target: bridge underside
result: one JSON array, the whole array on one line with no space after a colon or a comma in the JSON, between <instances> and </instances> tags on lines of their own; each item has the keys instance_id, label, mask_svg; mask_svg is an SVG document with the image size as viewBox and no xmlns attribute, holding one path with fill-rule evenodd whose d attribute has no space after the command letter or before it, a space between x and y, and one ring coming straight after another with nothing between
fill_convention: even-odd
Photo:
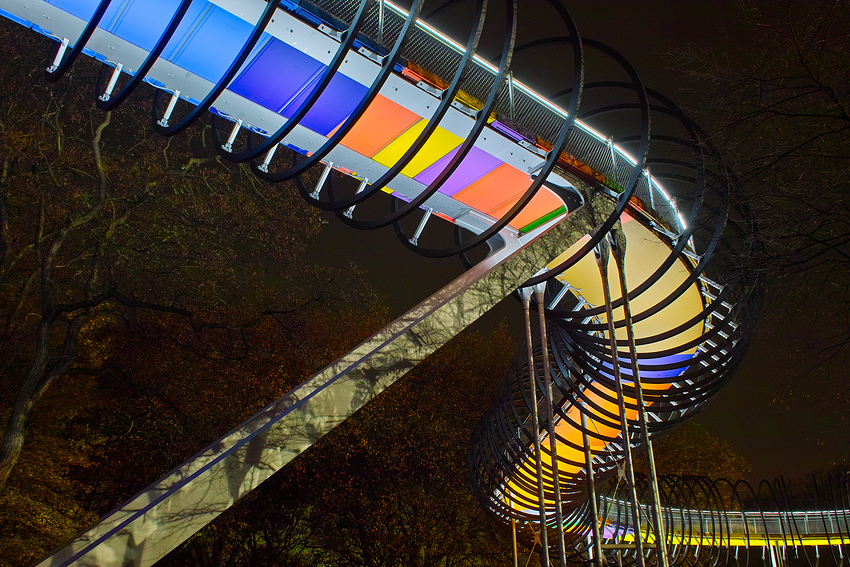
<instances>
[{"instance_id":1,"label":"bridge underside","mask_svg":"<svg viewBox=\"0 0 850 567\"><path fill-rule=\"evenodd\" d=\"M428 257L455 255L487 243L492 252L469 271L125 504L39 565L151 565L249 492L517 288L522 288L528 323L528 347L478 431L470 453L473 485L483 505L498 521L515 524L531 545L537 536L564 561L599 564L604 557L634 563L692 562L721 550L768 549L775 564L795 547L837 549L841 561L848 541L846 490L830 512L741 512L740 499L723 510L682 506L675 494L686 480L652 481L639 499L630 452L645 446L651 464L651 437L697 412L732 375L746 349L760 290L758 276L740 264L757 238L746 206L730 211L731 178L704 133L664 96L647 90L626 60L607 46L579 36L567 11L554 7L566 30L559 40L573 51L574 80L562 109L514 79L510 71L516 31L516 2L507 2L508 24L500 63L495 65L475 55L485 14L479 12L465 47L417 20L420 0L407 12L384 0L0 0L0 13L60 42L47 80L57 80L81 52L103 62L98 107L109 111L143 81L156 89L154 129L165 135L177 134L209 110L222 158L249 165L266 181L294 180L305 200L364 230L393 224L404 246ZM587 90L611 88L632 98L585 112L587 116L627 112L635 127L615 140L576 118L584 86L583 49L593 49L610 59L628 79L588 84ZM419 239L432 222L449 222L466 240L441 249L424 248ZM650 115L677 123L677 133L655 138L664 155L649 155ZM363 217L361 204L374 196L392 199L392 213L376 218ZM604 485L625 466L632 496L601 494ZM421 215L415 234L406 235L397 222L413 214ZM310 188L302 175L314 166L320 175ZM531 296L541 325L531 331ZM334 192L333 179L348 179L348 189ZM652 556L660 533L667 547Z\"/></svg>"}]
</instances>

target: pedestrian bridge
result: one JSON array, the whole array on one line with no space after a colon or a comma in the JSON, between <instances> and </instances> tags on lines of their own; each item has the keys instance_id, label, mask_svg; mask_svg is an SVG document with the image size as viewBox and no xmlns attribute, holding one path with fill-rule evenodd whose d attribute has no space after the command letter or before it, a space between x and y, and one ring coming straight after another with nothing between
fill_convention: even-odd
<instances>
[{"instance_id":1,"label":"pedestrian bridge","mask_svg":"<svg viewBox=\"0 0 850 567\"><path fill-rule=\"evenodd\" d=\"M769 549L774 561L798 547L830 548L842 562L848 541L846 491L830 510L757 512L675 506L681 500L662 482L661 501L637 497L638 479L627 476L632 497L599 493L646 440L697 412L731 376L744 353L754 321L760 282L744 261L757 236L747 207L729 200L733 180L704 133L664 96L645 88L627 60L606 45L579 36L567 11L557 2L540 2L564 27L564 36L517 46L515 32L523 13L514 1L505 2L501 56L490 62L477 54L488 11L480 0L465 43L442 33L421 19L422 0L403 7L379 0L0 0L0 14L57 41L46 79L59 80L81 54L103 64L96 103L103 111L118 107L137 87L154 88L153 126L161 135L176 135L209 114L222 158L249 165L266 182L292 181L310 204L337 213L340 221L362 230L391 226L404 245L425 257L460 255L470 268L465 274L127 502L46 559L41 565L150 565L185 540L508 295L521 290L528 334L526 351L478 431L469 456L474 486L482 503L499 522L512 523L529 544L538 536L564 561L619 560L660 562L651 548L661 532L671 561L689 562L703 550ZM510 65L515 51L561 44L572 55L558 59L572 77L558 105L515 78ZM615 67L616 78L584 83L584 53L591 50ZM487 257L472 265L466 252L486 244ZM650 122L673 124L655 137L649 152ZM616 115L616 134L591 124ZM388 202L379 214L367 202Z\"/></svg>"}]
</instances>

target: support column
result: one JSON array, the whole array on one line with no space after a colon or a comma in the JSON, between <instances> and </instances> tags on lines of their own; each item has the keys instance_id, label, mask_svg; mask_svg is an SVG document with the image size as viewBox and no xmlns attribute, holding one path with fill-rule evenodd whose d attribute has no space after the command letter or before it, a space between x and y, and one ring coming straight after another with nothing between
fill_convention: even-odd
<instances>
[{"instance_id":1,"label":"support column","mask_svg":"<svg viewBox=\"0 0 850 567\"><path fill-rule=\"evenodd\" d=\"M601 543L601 534L599 529L598 512L596 493L595 480L592 461L592 454L590 448L590 438L588 433L589 423L586 408L580 408L581 418L581 423L583 431L583 439L588 489L588 495L592 525L593 562L596 567L603 567L603 561Z\"/></svg>"},{"instance_id":2,"label":"support column","mask_svg":"<svg viewBox=\"0 0 850 567\"><path fill-rule=\"evenodd\" d=\"M532 431L535 457L536 477L538 489L539 521L541 548L541 564L549 566L549 555L548 534L546 526L545 503L542 468L542 450L540 439L536 376L533 346L530 310L531 288L521 288L519 292L523 302L526 336L526 344L528 355L528 383L531 406Z\"/></svg>"},{"instance_id":3,"label":"support column","mask_svg":"<svg viewBox=\"0 0 850 567\"><path fill-rule=\"evenodd\" d=\"M639 503L637 497L626 410L625 399L622 385L613 317L608 276L608 264L610 252L608 238L601 240L594 252L595 257L600 273L606 310L607 323L612 362L612 372L614 379L619 408L621 431L627 481L629 485L635 543L636 559L639 566L644 567L645 563L641 528Z\"/></svg>"},{"instance_id":4,"label":"support column","mask_svg":"<svg viewBox=\"0 0 850 567\"><path fill-rule=\"evenodd\" d=\"M546 284L544 282L534 286L534 294L538 309L538 320L542 355L544 406L546 413L547 432L549 439L556 525L558 536L558 545L559 563L560 567L566 567L566 554L565 550L562 502L560 490L559 467L557 451L557 441L555 435L555 412L553 402L553 393L551 379L551 372L549 360L547 330L546 325L544 295Z\"/></svg>"},{"instance_id":5,"label":"support column","mask_svg":"<svg viewBox=\"0 0 850 567\"><path fill-rule=\"evenodd\" d=\"M643 440L644 456L646 463L652 498L651 507L656 550L658 557L657 563L658 567L668 567L669 562L666 551L666 537L661 516L660 492L659 490L652 443L648 430L644 400L642 390L630 304L625 269L625 257L626 247L625 234L619 239L617 231L612 231L609 235L612 254L616 262L623 305L628 344L635 388L640 429Z\"/></svg>"},{"instance_id":6,"label":"support column","mask_svg":"<svg viewBox=\"0 0 850 567\"><path fill-rule=\"evenodd\" d=\"M515 518L511 518L512 536L512 549L513 567L518 567L518 557L517 534L516 522Z\"/></svg>"},{"instance_id":7,"label":"support column","mask_svg":"<svg viewBox=\"0 0 850 567\"><path fill-rule=\"evenodd\" d=\"M495 305L585 233L585 228L556 220L520 238L506 237L504 246L431 297L316 374L130 500L40 563L40 567L68 565L108 567L147 566L156 562L309 447Z\"/></svg>"}]
</instances>

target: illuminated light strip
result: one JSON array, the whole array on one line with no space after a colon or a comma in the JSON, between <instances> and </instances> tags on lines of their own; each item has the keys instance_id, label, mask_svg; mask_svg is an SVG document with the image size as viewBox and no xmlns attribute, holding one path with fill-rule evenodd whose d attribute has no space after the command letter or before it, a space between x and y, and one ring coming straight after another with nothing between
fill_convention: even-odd
<instances>
[{"instance_id":1,"label":"illuminated light strip","mask_svg":"<svg viewBox=\"0 0 850 567\"><path fill-rule=\"evenodd\" d=\"M785 537L778 535L750 535L748 539L746 536L725 534L712 536L709 532L689 534L673 531L666 534L668 542L672 540L674 545L700 545L724 548L735 547L745 547L750 546L761 547L773 545L787 545L790 541L795 545L801 545L806 547L815 546L838 546L850 543L850 538L843 536L832 537L828 539L825 535L811 536L789 535ZM643 544L654 544L655 538L651 532L641 531ZM621 537L622 542L634 542L634 534L630 527Z\"/></svg>"},{"instance_id":2,"label":"illuminated light strip","mask_svg":"<svg viewBox=\"0 0 850 567\"><path fill-rule=\"evenodd\" d=\"M513 86L541 104L548 108L563 118L569 117L567 111L547 99L520 81L513 80ZM462 55L465 51L464 47L432 26L418 19L416 25L435 38ZM678 209L670 196L662 186L656 181L652 180L650 186L650 192L653 184L656 186L664 198L673 209L682 229L687 229L687 225ZM596 130L577 118L575 124L582 130L606 144L609 140ZM498 69L490 63L476 54L472 56L474 61L494 75L498 74ZM634 166L638 165L636 159L623 150L620 146L613 144L614 150ZM407 17L409 13L388 0L384 0L385 5L402 17Z\"/></svg>"}]
</instances>

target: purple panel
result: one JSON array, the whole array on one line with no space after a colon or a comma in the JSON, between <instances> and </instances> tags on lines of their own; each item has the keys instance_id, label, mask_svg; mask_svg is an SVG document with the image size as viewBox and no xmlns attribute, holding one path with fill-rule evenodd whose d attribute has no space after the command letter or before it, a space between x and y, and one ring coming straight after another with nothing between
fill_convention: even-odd
<instances>
[{"instance_id":1,"label":"purple panel","mask_svg":"<svg viewBox=\"0 0 850 567\"><path fill-rule=\"evenodd\" d=\"M515 130L509 126L497 120L493 120L489 125L490 127L516 142L525 141L533 145L537 142L533 137L531 138Z\"/></svg>"},{"instance_id":2,"label":"purple panel","mask_svg":"<svg viewBox=\"0 0 850 567\"><path fill-rule=\"evenodd\" d=\"M368 90L365 86L342 74L336 73L319 99L301 122L302 125L322 135L327 136L346 118L353 112ZM281 114L288 118L292 116L311 89L307 89L288 105Z\"/></svg>"},{"instance_id":3,"label":"purple panel","mask_svg":"<svg viewBox=\"0 0 850 567\"><path fill-rule=\"evenodd\" d=\"M503 124L497 120L490 123L490 127L506 136L514 141L518 142L526 138L517 132L509 127Z\"/></svg>"},{"instance_id":4,"label":"purple panel","mask_svg":"<svg viewBox=\"0 0 850 567\"><path fill-rule=\"evenodd\" d=\"M230 90L278 113L286 107L292 107L291 100L305 84L313 80L315 76L323 67L320 62L279 40L271 38L260 52L230 86Z\"/></svg>"},{"instance_id":5,"label":"purple panel","mask_svg":"<svg viewBox=\"0 0 850 567\"><path fill-rule=\"evenodd\" d=\"M504 163L490 154L474 146L460 165L441 188L439 192L451 196L475 182ZM456 148L427 168L414 178L425 185L430 185L437 177L442 170L446 168L457 152Z\"/></svg>"},{"instance_id":6,"label":"purple panel","mask_svg":"<svg viewBox=\"0 0 850 567\"><path fill-rule=\"evenodd\" d=\"M676 354L666 356L648 359L639 359L639 369L641 378L673 378L679 376L685 372L689 366L688 362L693 358L693 354ZM632 385L633 381L626 380L632 376L631 360L626 358L619 359L621 377L623 377L623 383L627 385ZM613 379L612 365L606 362L602 362L603 367L611 372L602 371L603 375L609 378ZM677 365L674 369L653 370L663 365Z\"/></svg>"}]
</instances>

